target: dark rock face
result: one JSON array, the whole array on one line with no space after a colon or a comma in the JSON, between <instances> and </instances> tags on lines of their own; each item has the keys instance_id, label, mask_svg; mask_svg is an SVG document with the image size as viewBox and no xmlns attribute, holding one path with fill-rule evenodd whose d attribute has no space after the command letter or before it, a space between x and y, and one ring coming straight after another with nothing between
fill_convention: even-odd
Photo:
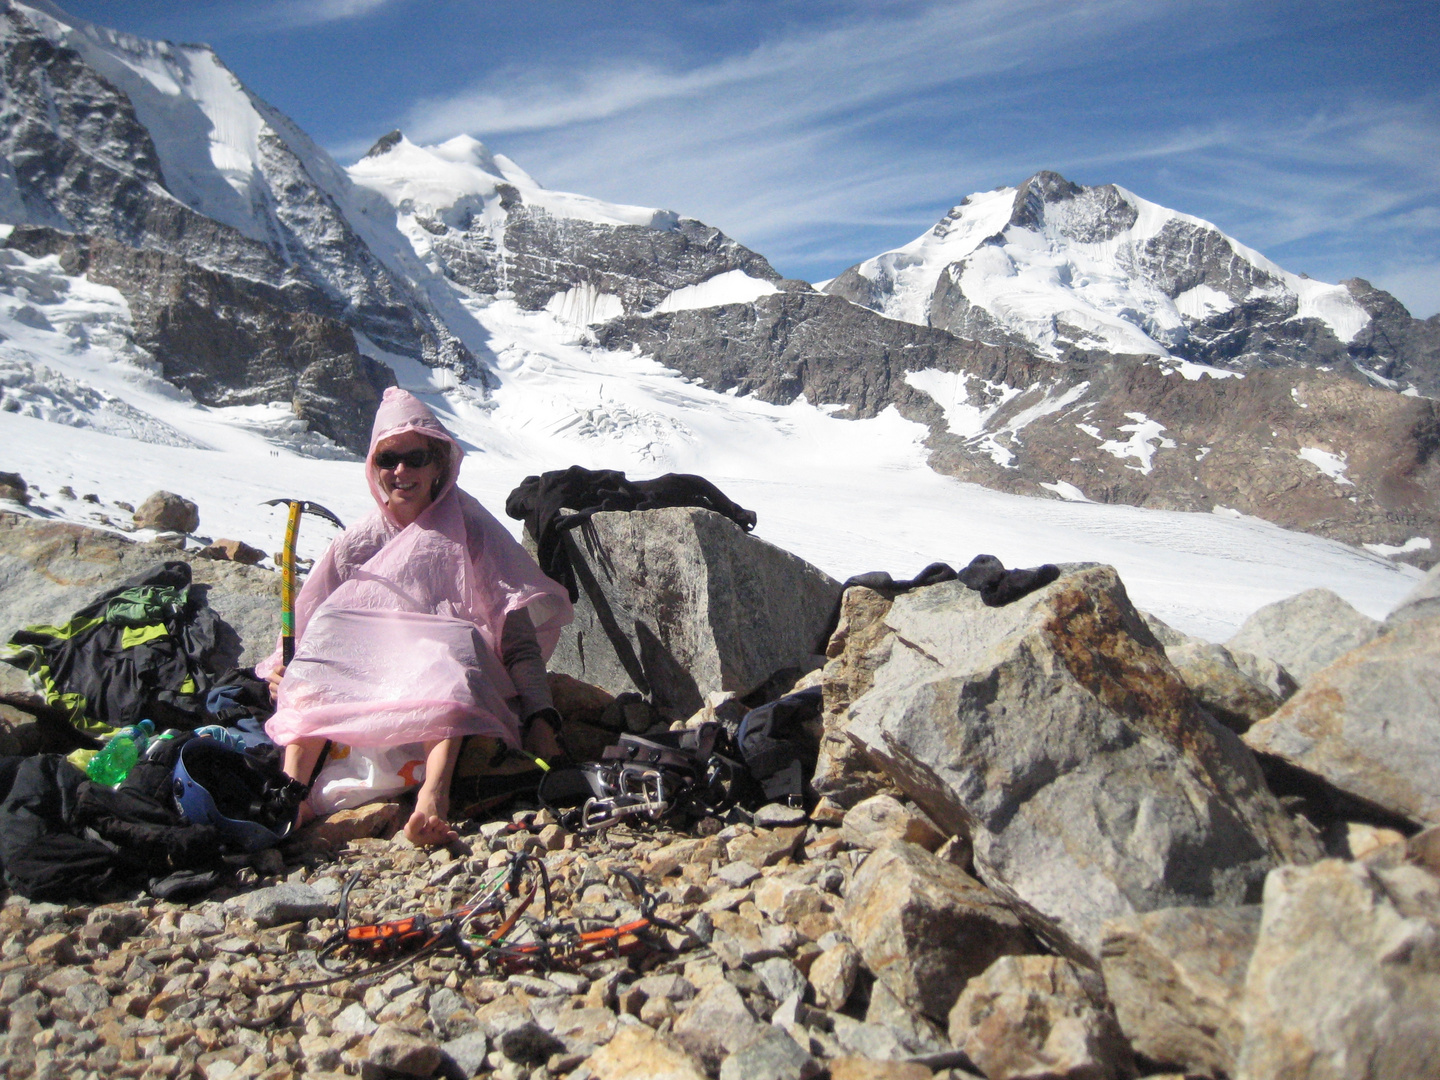
<instances>
[{"instance_id":1,"label":"dark rock face","mask_svg":"<svg viewBox=\"0 0 1440 1080\"><path fill-rule=\"evenodd\" d=\"M608 349L638 345L643 352L720 392L732 390L777 403L788 403L803 393L810 402L849 404L848 417L873 417L891 403L911 404L917 411L934 410L933 402L904 382L905 371L933 368L949 371L1002 367L1008 362L1054 368L1016 348L1002 348L957 338L945 332L887 319L835 297L815 293L781 292L744 304L619 319L596 329L597 342Z\"/></svg>"},{"instance_id":2,"label":"dark rock face","mask_svg":"<svg viewBox=\"0 0 1440 1080\"><path fill-rule=\"evenodd\" d=\"M1363 279L1355 278L1342 283L1372 318L1349 345L1350 353L1360 363L1377 374L1402 386L1412 383L1420 393L1428 397L1440 397L1440 314L1425 320L1413 318L1402 304L1386 291L1376 288Z\"/></svg>"},{"instance_id":3,"label":"dark rock face","mask_svg":"<svg viewBox=\"0 0 1440 1080\"><path fill-rule=\"evenodd\" d=\"M473 210L457 207L445 215L455 221L435 220L424 226L436 236L430 243L447 277L484 294L510 290L521 307L531 310L543 308L552 296L585 283L601 292L620 297L627 313L650 310L675 288L699 283L726 271L739 270L760 279L779 283L780 276L763 257L707 225L660 211L650 225L613 225L555 216L541 208L524 204L514 189L502 184L497 195L506 214L503 230L503 254L491 227Z\"/></svg>"},{"instance_id":4,"label":"dark rock face","mask_svg":"<svg viewBox=\"0 0 1440 1080\"><path fill-rule=\"evenodd\" d=\"M1093 500L1195 512L1223 507L1350 543L1404 544L1412 536L1440 542L1440 517L1435 508L1440 485L1440 407L1431 399L1405 397L1315 369L1255 370L1242 379L1188 380L1151 363L1118 360L1057 369L1033 384L1013 376L991 382L1027 388L987 417L982 435L962 437L932 428L932 467L966 480L1017 493L1041 494L1040 484L1068 483ZM968 384L969 401L983 409L995 400L993 386L976 379ZM1345 459L1340 479L1333 479L1312 462L1318 451ZM1016 429L1028 409L1055 410ZM1153 421L1165 429L1145 439L1143 428ZM1416 554L1423 565L1434 559L1433 548Z\"/></svg>"},{"instance_id":5,"label":"dark rock face","mask_svg":"<svg viewBox=\"0 0 1440 1080\"><path fill-rule=\"evenodd\" d=\"M384 349L472 375L478 368L474 357L410 287L390 272L349 225L344 213L309 170L329 163L281 115L256 102L267 127L259 136L259 162L250 193L258 237L196 211L171 192L155 142L131 99L90 65L78 51L52 40L19 9L7 7L0 15L8 41L0 67L0 204L10 222L50 227L170 258L232 281L227 299L234 307L214 319L273 323L274 297L284 291L296 299L279 306L361 331ZM183 385L212 377L204 370L177 372L184 354L177 352L165 372ZM358 415L322 431L327 435L369 420ZM354 352L354 340L342 348L338 341L320 346L320 352ZM198 326L188 332L199 341L211 327ZM134 305L137 293L121 288ZM298 330L297 339L315 336ZM335 404L346 395L329 395Z\"/></svg>"},{"instance_id":6,"label":"dark rock face","mask_svg":"<svg viewBox=\"0 0 1440 1080\"><path fill-rule=\"evenodd\" d=\"M370 423L384 388L396 382L389 368L357 352L353 333L339 320L316 312L325 306L313 287L296 280L281 288L199 266L175 255L137 249L114 241L71 235L44 228L18 227L7 244L33 256L57 254L67 274L86 274L95 282L117 288L130 303L136 341L157 359L167 380L190 392L204 405L221 406L286 401L311 428L358 454L368 447Z\"/></svg>"},{"instance_id":7,"label":"dark rock face","mask_svg":"<svg viewBox=\"0 0 1440 1080\"><path fill-rule=\"evenodd\" d=\"M988 345L934 329L890 320L834 296L780 292L750 304L619 319L596 329L599 344L616 349L633 346L719 392L732 389L783 404L802 394L814 404L848 404L847 417L871 417L893 403L908 417L931 425L932 467L964 480L1019 494L1048 495L1067 483L1091 500L1196 512L1225 508L1348 542L1402 545L1411 537L1429 537L1433 547L1409 556L1426 565L1440 548L1440 407L1431 399L1402 396L1341 374L1310 368L1252 371L1243 378L1189 380L1153 360L1074 351L1070 364L1038 360L1015 345ZM925 371L959 374L954 404L975 409L974 428L952 434L937 400L907 382L906 374ZM1343 484L1300 455L1304 451L1344 456ZM1147 439L1143 428L1151 421L1164 427Z\"/></svg>"}]
</instances>

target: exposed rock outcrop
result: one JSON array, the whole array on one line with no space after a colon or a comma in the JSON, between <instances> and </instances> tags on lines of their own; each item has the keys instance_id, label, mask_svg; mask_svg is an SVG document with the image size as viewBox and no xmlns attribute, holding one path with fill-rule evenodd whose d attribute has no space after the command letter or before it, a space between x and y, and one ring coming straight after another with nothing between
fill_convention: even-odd
<instances>
[{"instance_id":1,"label":"exposed rock outcrop","mask_svg":"<svg viewBox=\"0 0 1440 1080\"><path fill-rule=\"evenodd\" d=\"M802 394L812 403L848 405L840 416L864 418L895 404L904 415L930 425L931 464L937 471L999 490L1050 497L1063 490L1094 501L1190 511L1235 511L1349 542L1402 546L1414 538L1430 539L1431 547L1404 556L1426 566L1440 553L1440 414L1434 399L1406 397L1320 368L1256 369L1241 379L1187 379L1172 363L1099 353L1060 364L1035 358L1016 345L963 339L939 329L898 322L831 296L786 292L745 304L618 319L595 329L598 343L613 348L635 347L710 387L788 403Z\"/></svg>"},{"instance_id":2,"label":"exposed rock outcrop","mask_svg":"<svg viewBox=\"0 0 1440 1080\"><path fill-rule=\"evenodd\" d=\"M185 555L160 544L140 544L115 534L0 512L0 644L9 639L16 629L33 624L59 625L99 594L142 570L179 558L190 562ZM271 652L280 634L280 574L233 562L196 558L191 563L194 586L203 588L207 602L232 630L234 636L221 644L221 668L253 664Z\"/></svg>"},{"instance_id":3,"label":"exposed rock outcrop","mask_svg":"<svg viewBox=\"0 0 1440 1080\"><path fill-rule=\"evenodd\" d=\"M868 967L903 1004L943 1024L967 982L1001 956L1035 952L1034 938L999 897L956 867L947 864L915 845L898 841L872 853L853 878L845 906L845 927Z\"/></svg>"},{"instance_id":4,"label":"exposed rock outcrop","mask_svg":"<svg viewBox=\"0 0 1440 1080\"><path fill-rule=\"evenodd\" d=\"M1280 664L1302 685L1314 674L1348 651L1372 640L1380 628L1380 623L1364 615L1336 594L1327 589L1312 589L1262 607L1249 616L1226 646L1270 658Z\"/></svg>"},{"instance_id":5,"label":"exposed rock outcrop","mask_svg":"<svg viewBox=\"0 0 1440 1080\"><path fill-rule=\"evenodd\" d=\"M1102 967L1106 988L1120 1022L1136 1053L1158 1067L1208 1076L1232 1075L1244 1031L1242 1011L1246 973L1259 929L1262 908L1257 905L1237 908L1168 908L1107 923L1104 931Z\"/></svg>"},{"instance_id":6,"label":"exposed rock outcrop","mask_svg":"<svg viewBox=\"0 0 1440 1080\"><path fill-rule=\"evenodd\" d=\"M1234 905L1256 898L1264 874L1279 862L1312 860L1320 849L1281 809L1243 744L1199 707L1132 606L1113 569L1097 567L1064 573L1056 583L1004 607L987 609L972 592L953 582L918 590L898 598L883 619L892 632L889 657L876 671L872 688L852 704L848 732L945 831L970 835L978 876L1014 904L1041 935L1074 958L1093 964L1099 959L1103 920L1176 905Z\"/></svg>"}]
</instances>

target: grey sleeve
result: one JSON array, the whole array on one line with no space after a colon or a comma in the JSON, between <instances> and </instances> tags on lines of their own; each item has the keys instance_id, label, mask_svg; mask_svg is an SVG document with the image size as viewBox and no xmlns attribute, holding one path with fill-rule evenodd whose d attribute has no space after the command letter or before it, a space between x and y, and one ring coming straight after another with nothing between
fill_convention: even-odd
<instances>
[{"instance_id":1,"label":"grey sleeve","mask_svg":"<svg viewBox=\"0 0 1440 1080\"><path fill-rule=\"evenodd\" d=\"M541 709L553 707L545 664L528 611L522 608L508 614L502 630L501 659L519 695L521 704L520 713L522 720Z\"/></svg>"}]
</instances>

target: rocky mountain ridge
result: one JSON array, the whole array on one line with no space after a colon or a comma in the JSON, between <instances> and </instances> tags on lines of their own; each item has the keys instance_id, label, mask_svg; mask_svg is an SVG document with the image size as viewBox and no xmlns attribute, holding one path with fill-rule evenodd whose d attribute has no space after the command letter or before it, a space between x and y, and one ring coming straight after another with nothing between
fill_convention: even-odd
<instances>
[{"instance_id":1,"label":"rocky mountain ridge","mask_svg":"<svg viewBox=\"0 0 1440 1080\"><path fill-rule=\"evenodd\" d=\"M834 296L785 292L746 304L622 318L592 329L600 346L637 349L718 391L752 393L774 402L845 403L838 416L871 417L890 405L930 426L930 465L943 473L1009 492L1182 510L1248 514L1356 544L1371 544L1429 566L1440 549L1440 414L1433 398L1400 395L1317 367L1254 370L1242 377L1214 378L1154 359L1100 355L1063 364L1035 357L1017 344L988 345L937 329L891 320Z\"/></svg>"},{"instance_id":2,"label":"rocky mountain ridge","mask_svg":"<svg viewBox=\"0 0 1440 1080\"><path fill-rule=\"evenodd\" d=\"M382 138L348 173L355 182L380 194L396 208L397 225L436 272L477 295L512 297L525 310L550 309L582 325L616 315L650 311L676 291L725 275L743 276L751 290L773 291L782 279L763 257L703 223L663 210L609 204L583 196L547 191L506 156L493 154L475 139L462 135L435 147L416 147L397 130Z\"/></svg>"}]
</instances>

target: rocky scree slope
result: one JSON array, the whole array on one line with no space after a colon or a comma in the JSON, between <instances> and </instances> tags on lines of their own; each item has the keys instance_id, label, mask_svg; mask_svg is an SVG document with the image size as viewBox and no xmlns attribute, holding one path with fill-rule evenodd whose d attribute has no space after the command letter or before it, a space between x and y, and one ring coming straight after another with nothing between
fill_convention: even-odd
<instances>
[{"instance_id":1,"label":"rocky scree slope","mask_svg":"<svg viewBox=\"0 0 1440 1080\"><path fill-rule=\"evenodd\" d=\"M1186 1075L1218 1078L1432 1076L1440 1062L1436 944L1440 928L1440 802L1386 829L1268 791L1250 750L1202 708L1212 691L1169 660L1194 643L1134 609L1112 568L1070 565L1052 585L995 610L953 581L888 599L861 587L847 590L823 666L802 679L823 693L825 737L869 756L887 793L836 789L823 757L815 779L827 792L811 811L773 804L732 823L709 818L685 835L664 827L572 834L542 811L464 826L454 845L419 851L404 840L398 803L370 803L314 824L280 848L245 856L232 881L190 905L139 897L64 906L8 897L0 909L0 1061L10 1076L48 1076L99 1070L160 1080L359 1075L615 1080L631 1076L949 1080ZM523 851L546 864L558 927L622 925L640 916L621 870L642 879L666 922L653 950L556 971L478 972L444 949L405 969L310 988L287 1002L276 988L315 977L314 951L336 932L347 881L349 916L360 922L461 906ZM1367 632L1336 598L1302 595L1272 606L1220 651L1261 672L1265 661L1236 642L1322 665L1268 722L1308 729L1306 695L1342 679L1369 691L1345 696L1346 724L1318 734L1338 748L1388 718L1368 715L1385 683L1435 670L1437 571L1358 649L1334 640L1334 622ZM32 616L69 610L73 593L107 585L160 554L156 547L5 515L21 547L0 575ZM247 624L246 645L272 641L275 574L214 562L206 576L229 617L272 615ZM1422 713L1404 749L1376 741L1385 766L1436 793L1440 741ZM674 590L665 574L620 583L633 609ZM635 566L644 538L601 529L615 562ZM672 511L613 516L676 538ZM691 722L735 715L736 699L715 694ZM726 563L695 530L684 561ZM1359 662L1394 638L1386 669L1366 676Z\"/></svg>"}]
</instances>

